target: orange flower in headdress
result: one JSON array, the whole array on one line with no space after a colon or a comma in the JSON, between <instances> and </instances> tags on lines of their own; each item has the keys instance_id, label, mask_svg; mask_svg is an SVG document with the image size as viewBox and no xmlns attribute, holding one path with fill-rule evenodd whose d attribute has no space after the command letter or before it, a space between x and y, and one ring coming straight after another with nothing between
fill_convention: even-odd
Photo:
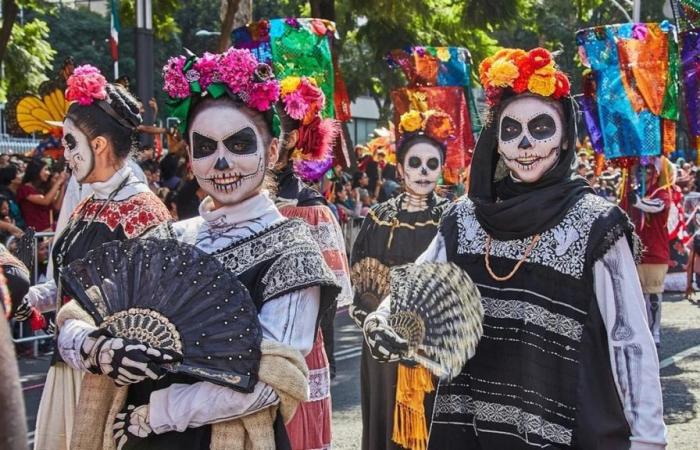
<instances>
[{"instance_id":1,"label":"orange flower in headdress","mask_svg":"<svg viewBox=\"0 0 700 450\"><path fill-rule=\"evenodd\" d=\"M503 92L508 89L517 94L529 92L542 96L557 99L570 95L570 84L565 74L557 69L550 52L542 48L537 48L527 52L520 49L503 49L481 63L479 69L479 76L482 84L487 94L487 101L492 107L499 102Z\"/></svg>"},{"instance_id":2,"label":"orange flower in headdress","mask_svg":"<svg viewBox=\"0 0 700 450\"><path fill-rule=\"evenodd\" d=\"M427 112L424 127L426 134L434 138L440 142L444 142L455 137L455 128L451 118L449 115L441 111L434 110Z\"/></svg>"}]
</instances>

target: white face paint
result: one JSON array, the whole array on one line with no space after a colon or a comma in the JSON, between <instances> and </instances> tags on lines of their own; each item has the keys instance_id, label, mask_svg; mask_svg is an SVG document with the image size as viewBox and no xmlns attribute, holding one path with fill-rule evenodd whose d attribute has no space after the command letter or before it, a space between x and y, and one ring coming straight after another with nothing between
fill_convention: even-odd
<instances>
[{"instance_id":1,"label":"white face paint","mask_svg":"<svg viewBox=\"0 0 700 450\"><path fill-rule=\"evenodd\" d=\"M63 137L62 142L64 149L64 156L73 174L78 182L83 182L90 174L94 167L94 155L88 137L81 131L77 127L72 120L67 118L63 124Z\"/></svg>"},{"instance_id":2,"label":"white face paint","mask_svg":"<svg viewBox=\"0 0 700 450\"><path fill-rule=\"evenodd\" d=\"M436 146L427 142L421 141L409 148L404 157L402 168L405 179L406 189L411 193L418 195L427 195L434 191L441 173L442 159L442 155L440 149Z\"/></svg>"},{"instance_id":3,"label":"white face paint","mask_svg":"<svg viewBox=\"0 0 700 450\"><path fill-rule=\"evenodd\" d=\"M563 121L560 112L552 103L535 97L527 96L517 99L508 104L499 117L499 133L498 150L512 174L515 178L527 183L536 182L555 165L559 155L563 136Z\"/></svg>"},{"instance_id":4,"label":"white face paint","mask_svg":"<svg viewBox=\"0 0 700 450\"><path fill-rule=\"evenodd\" d=\"M261 190L265 173L265 149L260 133L253 121L242 111L228 104L213 104L198 113L190 125L190 154L193 172L203 190L221 204L235 204L256 194Z\"/></svg>"}]
</instances>

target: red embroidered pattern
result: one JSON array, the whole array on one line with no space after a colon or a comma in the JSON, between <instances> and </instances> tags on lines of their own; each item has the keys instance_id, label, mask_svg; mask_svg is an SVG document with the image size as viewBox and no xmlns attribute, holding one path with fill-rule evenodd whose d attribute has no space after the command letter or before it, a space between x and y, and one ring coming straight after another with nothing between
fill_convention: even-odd
<instances>
[{"instance_id":1,"label":"red embroidered pattern","mask_svg":"<svg viewBox=\"0 0 700 450\"><path fill-rule=\"evenodd\" d=\"M101 210L99 217L95 218L95 222L104 223L112 232L121 224L127 238L137 237L153 227L171 219L169 212L163 203L152 192L142 192L122 201L111 201L105 207L105 200L91 200L87 199L80 203L72 215L72 219L83 216L83 220L91 220Z\"/></svg>"}]
</instances>

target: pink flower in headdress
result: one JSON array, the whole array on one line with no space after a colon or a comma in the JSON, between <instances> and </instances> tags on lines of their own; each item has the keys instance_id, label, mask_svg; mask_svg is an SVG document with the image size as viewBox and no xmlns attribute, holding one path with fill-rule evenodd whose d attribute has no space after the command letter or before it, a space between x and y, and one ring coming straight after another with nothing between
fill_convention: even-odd
<instances>
[{"instance_id":1,"label":"pink flower in headdress","mask_svg":"<svg viewBox=\"0 0 700 450\"><path fill-rule=\"evenodd\" d=\"M260 111L266 111L270 108L272 104L278 100L280 93L280 88L277 82L272 80L259 83L253 83L248 92L250 97L245 101L250 108Z\"/></svg>"},{"instance_id":2,"label":"pink flower in headdress","mask_svg":"<svg viewBox=\"0 0 700 450\"><path fill-rule=\"evenodd\" d=\"M301 82L296 92L304 99L304 101L308 106L307 114L315 115L318 112L323 109L325 101L325 95L321 89L313 84L306 78L302 78Z\"/></svg>"},{"instance_id":3,"label":"pink flower in headdress","mask_svg":"<svg viewBox=\"0 0 700 450\"><path fill-rule=\"evenodd\" d=\"M172 98L187 98L190 94L190 90L189 83L184 74L183 71L186 61L185 56L171 57L163 68L164 86L164 91Z\"/></svg>"},{"instance_id":4,"label":"pink flower in headdress","mask_svg":"<svg viewBox=\"0 0 700 450\"><path fill-rule=\"evenodd\" d=\"M302 120L306 115L309 110L309 106L306 102L303 97L298 91L294 91L284 97L285 110L288 115L293 119L298 120Z\"/></svg>"},{"instance_id":5,"label":"pink flower in headdress","mask_svg":"<svg viewBox=\"0 0 700 450\"><path fill-rule=\"evenodd\" d=\"M197 58L192 68L199 73L199 82L202 88L205 89L211 84L220 81L220 76L218 72L219 60L220 55L205 52L201 57Z\"/></svg>"},{"instance_id":6,"label":"pink flower in headdress","mask_svg":"<svg viewBox=\"0 0 700 450\"><path fill-rule=\"evenodd\" d=\"M257 61L249 50L231 48L224 53L219 61L219 68L221 81L225 83L233 93L237 94L248 89L249 84L250 84L254 73L258 65Z\"/></svg>"},{"instance_id":7,"label":"pink flower in headdress","mask_svg":"<svg viewBox=\"0 0 700 450\"><path fill-rule=\"evenodd\" d=\"M107 82L105 78L98 69L90 65L84 65L76 68L71 76L67 79L67 88L65 94L67 101L76 101L81 105L86 106L91 104L96 100L103 100L107 98L106 86Z\"/></svg>"},{"instance_id":8,"label":"pink flower in headdress","mask_svg":"<svg viewBox=\"0 0 700 450\"><path fill-rule=\"evenodd\" d=\"M314 19L312 20L311 21L311 27L314 33L320 36L322 36L326 34L328 30L323 20L318 19Z\"/></svg>"},{"instance_id":9,"label":"pink flower in headdress","mask_svg":"<svg viewBox=\"0 0 700 450\"><path fill-rule=\"evenodd\" d=\"M293 28L298 29L300 28L300 24L298 20L294 17L288 17L285 19L285 23Z\"/></svg>"}]
</instances>

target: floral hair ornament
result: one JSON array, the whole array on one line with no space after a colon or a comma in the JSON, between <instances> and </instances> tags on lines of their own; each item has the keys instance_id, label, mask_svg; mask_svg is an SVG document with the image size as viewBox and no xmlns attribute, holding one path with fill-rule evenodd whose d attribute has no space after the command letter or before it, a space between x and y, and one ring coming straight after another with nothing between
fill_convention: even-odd
<instances>
[{"instance_id":1,"label":"floral hair ornament","mask_svg":"<svg viewBox=\"0 0 700 450\"><path fill-rule=\"evenodd\" d=\"M442 145L446 145L448 141L455 139L456 128L450 116L443 111L435 109L429 109L422 111L412 109L401 115L399 123L400 142L404 140L409 136L418 134L426 136L436 141Z\"/></svg>"},{"instance_id":2,"label":"floral hair ornament","mask_svg":"<svg viewBox=\"0 0 700 450\"><path fill-rule=\"evenodd\" d=\"M265 112L271 109L280 96L280 87L269 65L259 62L249 50L232 48L221 54L204 53L200 58L188 51L188 54L170 58L163 69L164 89L171 99L168 103L171 115L180 119L179 131L184 134L187 128L187 118L194 100L208 96L216 99L228 95L243 102L247 107L260 112Z\"/></svg>"},{"instance_id":3,"label":"floral hair ornament","mask_svg":"<svg viewBox=\"0 0 700 450\"><path fill-rule=\"evenodd\" d=\"M95 104L123 127L134 130L139 124L132 124L119 115L111 106L111 100L107 91L108 87L108 83L106 79L97 68L91 65L82 65L75 68L73 72L68 78L66 82L67 86L65 93L65 97L67 101L76 103L82 106L89 106ZM140 123L140 114L137 121Z\"/></svg>"},{"instance_id":4,"label":"floral hair ornament","mask_svg":"<svg viewBox=\"0 0 700 450\"><path fill-rule=\"evenodd\" d=\"M488 106L494 106L499 103L504 92L509 90L516 94L521 94L527 92L557 100L570 95L570 83L568 77L562 72L557 69L551 53L544 48L536 48L527 52L520 49L502 49L492 56L483 60L479 67L480 80L485 90Z\"/></svg>"},{"instance_id":5,"label":"floral hair ornament","mask_svg":"<svg viewBox=\"0 0 700 450\"><path fill-rule=\"evenodd\" d=\"M323 92L318 86L314 78L291 76L280 81L281 91L281 106L289 117L299 122L297 146L292 153L292 160L321 161L327 159L331 153L334 142L339 130L337 121L330 119L322 119L321 114L325 106L325 97Z\"/></svg>"}]
</instances>

